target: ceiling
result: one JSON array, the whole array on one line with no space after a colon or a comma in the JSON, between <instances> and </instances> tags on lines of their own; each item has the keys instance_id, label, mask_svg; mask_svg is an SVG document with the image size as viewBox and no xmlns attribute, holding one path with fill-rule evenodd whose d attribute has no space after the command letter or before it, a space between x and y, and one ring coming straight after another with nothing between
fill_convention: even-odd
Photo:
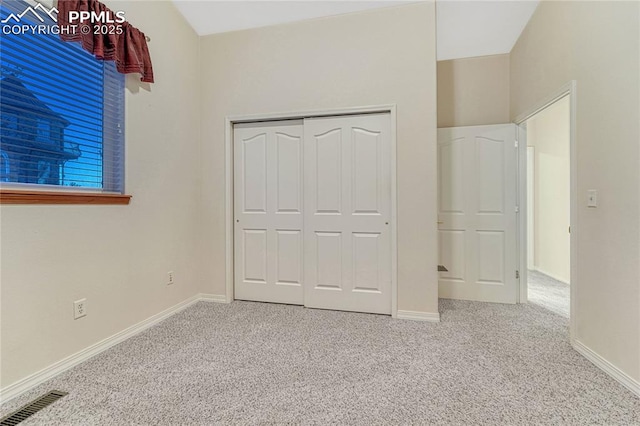
<instances>
[{"instance_id":1,"label":"ceiling","mask_svg":"<svg viewBox=\"0 0 640 426\"><path fill-rule=\"evenodd\" d=\"M173 0L179 10L199 35L204 35L266 26L284 23L357 12L369 9L386 7L411 3L411 1L279 1L247 1L239 0L233 1L181 0Z\"/></svg>"},{"instance_id":2,"label":"ceiling","mask_svg":"<svg viewBox=\"0 0 640 426\"><path fill-rule=\"evenodd\" d=\"M472 1L438 0L436 4L437 10L437 60L443 60L509 53L538 5L538 0L485 1L479 0Z\"/></svg>"},{"instance_id":3,"label":"ceiling","mask_svg":"<svg viewBox=\"0 0 640 426\"><path fill-rule=\"evenodd\" d=\"M437 0L437 34L438 38L437 55L438 60L453 59L507 53L509 52L536 8L538 0L487 1L481 0ZM396 6L417 2L396 0L378 1L245 1L173 0L179 10L199 35L205 35L259 27L349 13L378 8Z\"/></svg>"}]
</instances>

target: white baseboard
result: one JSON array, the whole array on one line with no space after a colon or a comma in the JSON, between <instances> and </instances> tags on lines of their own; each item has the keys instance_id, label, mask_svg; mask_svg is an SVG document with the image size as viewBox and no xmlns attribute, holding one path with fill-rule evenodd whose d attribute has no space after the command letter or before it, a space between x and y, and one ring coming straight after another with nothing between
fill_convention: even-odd
<instances>
[{"instance_id":1,"label":"white baseboard","mask_svg":"<svg viewBox=\"0 0 640 426\"><path fill-rule=\"evenodd\" d=\"M132 337L201 300L209 300L209 297L203 299L203 296L211 296L210 299L219 298L219 296L207 295L201 295L199 294L192 297L117 333L55 363L0 390L0 403L6 402L16 397L42 383L118 344Z\"/></svg>"},{"instance_id":2,"label":"white baseboard","mask_svg":"<svg viewBox=\"0 0 640 426\"><path fill-rule=\"evenodd\" d=\"M201 301L219 303L230 303L231 301L227 299L228 298L224 295L209 294L201 293L199 296L199 300Z\"/></svg>"},{"instance_id":3,"label":"white baseboard","mask_svg":"<svg viewBox=\"0 0 640 426\"><path fill-rule=\"evenodd\" d=\"M219 303L228 303L226 296L201 293L144 320L126 329L88 347L0 390L0 403L6 402L63 372L124 341L151 327L169 317L200 301ZM572 344L575 350L629 390L640 398L640 382L634 379L579 341L575 339ZM434 313L402 310L397 310L397 319L434 322L440 322L440 313Z\"/></svg>"},{"instance_id":4,"label":"white baseboard","mask_svg":"<svg viewBox=\"0 0 640 426\"><path fill-rule=\"evenodd\" d=\"M201 293L146 319L59 361L0 390L0 403L6 402L18 396L44 382L120 343L136 335L175 314L200 301L219 303L230 303L225 295L218 295ZM398 310L397 319L437 322L441 321L438 313L432 313Z\"/></svg>"},{"instance_id":5,"label":"white baseboard","mask_svg":"<svg viewBox=\"0 0 640 426\"><path fill-rule=\"evenodd\" d=\"M578 340L574 340L572 343L573 348L600 369L624 386L637 396L640 397L640 382L636 380L615 366Z\"/></svg>"},{"instance_id":6,"label":"white baseboard","mask_svg":"<svg viewBox=\"0 0 640 426\"><path fill-rule=\"evenodd\" d=\"M398 310L396 318L404 320L424 321L433 322L440 322L440 314L436 312L436 313L423 312L403 310Z\"/></svg>"}]
</instances>

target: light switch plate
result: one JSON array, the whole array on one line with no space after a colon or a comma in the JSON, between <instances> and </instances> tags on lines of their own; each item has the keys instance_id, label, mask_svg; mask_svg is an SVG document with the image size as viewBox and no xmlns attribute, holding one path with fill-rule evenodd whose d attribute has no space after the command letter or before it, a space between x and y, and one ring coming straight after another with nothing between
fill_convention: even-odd
<instances>
[{"instance_id":1,"label":"light switch plate","mask_svg":"<svg viewBox=\"0 0 640 426\"><path fill-rule=\"evenodd\" d=\"M588 190L587 199L587 207L591 207L593 208L597 207L597 190L591 189L593 190Z\"/></svg>"}]
</instances>

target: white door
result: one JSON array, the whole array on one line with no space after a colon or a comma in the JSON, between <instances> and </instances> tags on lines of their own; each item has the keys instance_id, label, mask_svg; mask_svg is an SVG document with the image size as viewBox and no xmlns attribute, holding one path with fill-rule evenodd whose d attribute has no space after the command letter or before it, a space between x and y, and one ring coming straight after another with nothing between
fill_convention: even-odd
<instances>
[{"instance_id":1,"label":"white door","mask_svg":"<svg viewBox=\"0 0 640 426\"><path fill-rule=\"evenodd\" d=\"M302 215L303 197L302 178L303 128L300 120L241 124L234 126L234 153L235 271L235 299L296 304L303 304L303 289L302 285L303 269L302 253L303 249Z\"/></svg>"},{"instance_id":2,"label":"white door","mask_svg":"<svg viewBox=\"0 0 640 426\"><path fill-rule=\"evenodd\" d=\"M304 288L305 306L319 308L391 314L391 243L390 114L370 114L366 115L306 119L304 123Z\"/></svg>"},{"instance_id":3,"label":"white door","mask_svg":"<svg viewBox=\"0 0 640 426\"><path fill-rule=\"evenodd\" d=\"M439 243L439 263L447 268L449 272L440 272L439 285L439 296L445 298L507 303L516 303L518 294L517 263L517 218L516 208L517 170L516 125L480 126L438 129Z\"/></svg>"}]
</instances>

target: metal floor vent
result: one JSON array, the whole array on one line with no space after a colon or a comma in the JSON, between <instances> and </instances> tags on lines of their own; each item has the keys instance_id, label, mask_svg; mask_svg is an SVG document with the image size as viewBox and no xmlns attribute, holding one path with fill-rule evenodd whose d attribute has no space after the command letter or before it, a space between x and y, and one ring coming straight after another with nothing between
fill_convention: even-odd
<instances>
[{"instance_id":1,"label":"metal floor vent","mask_svg":"<svg viewBox=\"0 0 640 426\"><path fill-rule=\"evenodd\" d=\"M46 394L27 404L21 408L5 417L0 420L0 426L11 426L19 424L39 411L53 403L59 399L67 395L69 393L61 391L55 390Z\"/></svg>"}]
</instances>

